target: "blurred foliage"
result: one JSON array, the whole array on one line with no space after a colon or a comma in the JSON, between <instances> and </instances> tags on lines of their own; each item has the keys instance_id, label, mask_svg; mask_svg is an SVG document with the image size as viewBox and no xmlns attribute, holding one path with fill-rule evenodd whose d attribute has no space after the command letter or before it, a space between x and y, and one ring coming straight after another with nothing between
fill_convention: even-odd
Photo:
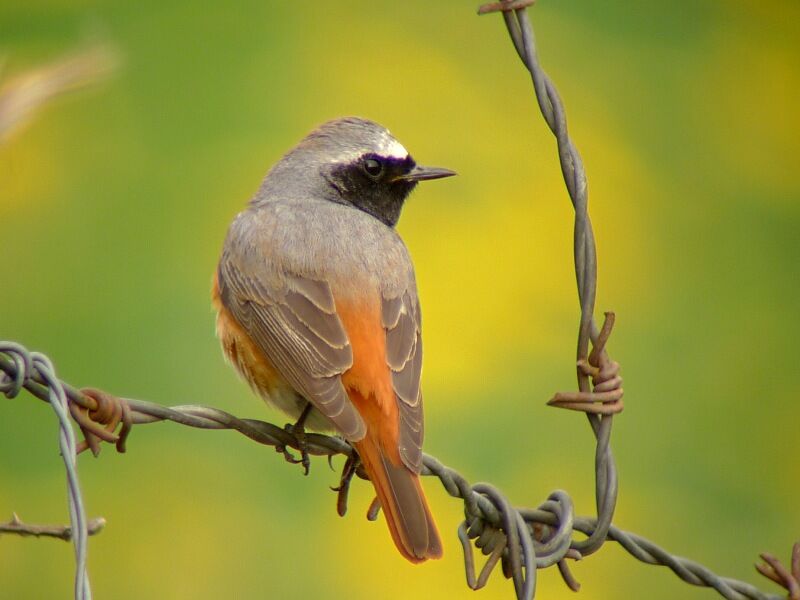
<instances>
[{"instance_id":1,"label":"blurred foliage","mask_svg":"<svg viewBox=\"0 0 800 600\"><path fill-rule=\"evenodd\" d=\"M253 193L268 166L317 123L346 113L367 116L389 126L420 161L455 168L461 177L422 186L407 205L399 228L415 258L425 318L426 449L474 480L492 480L518 504L537 505L556 486L573 492L580 513L592 512L592 441L584 418L543 407L552 392L572 386L577 310L571 262L571 214L551 138L498 16L477 18L474 4L459 2L160 2L7 0L0 4L0 52L6 59L2 75L18 73L69 52L82 40L111 42L123 58L116 76L102 86L51 104L0 149L0 231L3 241L0 336L49 353L65 380L169 404L203 402L241 415L285 421L262 406L221 360L208 298L211 274L228 223ZM600 258L599 307L619 312L611 354L623 364L628 404L613 433L622 484L616 522L726 574L758 581L751 565L761 549L784 555L800 532L798 461L797 309L800 292L800 7L796 1L551 2L542 0L532 11L543 63L562 91L572 131L586 162ZM426 486L447 545L443 561L415 567L400 559L383 524L365 521L370 486L356 484L347 518L336 518L332 492L337 476L319 459L307 479L273 453L231 433L202 432L164 423L135 429L126 455L81 456L81 473L90 516L106 516L108 528L90 542L90 573L97 598L512 598L512 585L498 578L476 597L465 586L456 531L462 508L432 482ZM0 404L0 519L15 510L28 522L66 522L67 509L54 420L44 403L24 397ZM612 545L575 567L584 598L712 598L712 592L691 589L667 571L644 567ZM71 549L64 543L4 537L0 542L0 573L5 598L68 597L73 567ZM540 577L541 598L572 598L554 570Z\"/></svg>"}]
</instances>

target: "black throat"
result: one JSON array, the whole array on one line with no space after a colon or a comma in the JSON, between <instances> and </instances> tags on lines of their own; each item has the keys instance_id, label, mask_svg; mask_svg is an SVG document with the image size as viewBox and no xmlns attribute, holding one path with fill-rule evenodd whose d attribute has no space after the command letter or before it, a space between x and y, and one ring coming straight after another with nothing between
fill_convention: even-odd
<instances>
[{"instance_id":1,"label":"black throat","mask_svg":"<svg viewBox=\"0 0 800 600\"><path fill-rule=\"evenodd\" d=\"M407 174L416 166L414 160L409 156L402 159L394 157L382 157L368 154L351 163L334 165L325 176L332 188L334 188L344 203L349 204L375 217L390 227L394 227L398 222L403 205L406 199L416 186L417 182L401 178ZM382 170L379 176L372 176L364 169L364 161L368 159L379 160L382 166Z\"/></svg>"}]
</instances>

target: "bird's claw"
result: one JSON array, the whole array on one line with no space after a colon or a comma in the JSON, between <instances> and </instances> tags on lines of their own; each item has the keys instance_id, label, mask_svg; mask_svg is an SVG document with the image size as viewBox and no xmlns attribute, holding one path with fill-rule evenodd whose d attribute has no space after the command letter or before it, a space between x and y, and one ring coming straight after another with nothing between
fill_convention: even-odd
<instances>
[{"instance_id":1,"label":"bird's claw","mask_svg":"<svg viewBox=\"0 0 800 600\"><path fill-rule=\"evenodd\" d=\"M285 445L276 447L276 450L283 453L285 460L293 464L302 464L305 476L309 475L310 468L310 459L306 443L305 422L309 415L313 407L310 403L307 403L297 420L294 424L286 424L284 430L295 438L296 442L296 447L300 453L300 459L288 451Z\"/></svg>"},{"instance_id":2,"label":"bird's claw","mask_svg":"<svg viewBox=\"0 0 800 600\"><path fill-rule=\"evenodd\" d=\"M337 515L344 517L347 511L347 500L351 481L356 474L360 465L360 459L357 454L353 454L352 456L348 457L343 468L339 486L330 488L337 493Z\"/></svg>"},{"instance_id":3,"label":"bird's claw","mask_svg":"<svg viewBox=\"0 0 800 600\"><path fill-rule=\"evenodd\" d=\"M301 457L297 458L293 453L289 451L285 445L279 445L275 447L276 452L282 454L287 463L294 464L302 464L304 469L304 475L308 475L310 466L310 460L307 451L301 448Z\"/></svg>"},{"instance_id":4,"label":"bird's claw","mask_svg":"<svg viewBox=\"0 0 800 600\"><path fill-rule=\"evenodd\" d=\"M306 445L305 431L302 424L298 427L298 423L293 424L286 424L284 430L295 438L297 442L297 450L301 453L299 458L290 452L285 445L276 447L277 451L282 453L286 461L292 464L301 464L304 471L304 475L308 475L310 470L310 457Z\"/></svg>"}]
</instances>

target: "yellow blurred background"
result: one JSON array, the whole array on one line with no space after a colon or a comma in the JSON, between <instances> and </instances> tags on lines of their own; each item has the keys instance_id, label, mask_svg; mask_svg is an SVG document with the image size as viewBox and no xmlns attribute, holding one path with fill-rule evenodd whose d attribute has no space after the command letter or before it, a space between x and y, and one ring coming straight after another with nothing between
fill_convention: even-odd
<instances>
[{"instance_id":1,"label":"yellow blurred background","mask_svg":"<svg viewBox=\"0 0 800 600\"><path fill-rule=\"evenodd\" d=\"M415 260L425 321L426 450L474 481L492 481L518 505L535 506L555 487L571 491L581 515L593 512L593 439L584 417L544 407L553 391L574 387L573 357L578 311L571 264L572 218L551 135L537 111L529 79L515 55L499 16L475 17L476 4L457 2L389 2L7 1L0 4L1 76L12 76L98 39L118 48L121 66L106 83L48 105L33 122L0 146L0 232L3 242L0 336L50 354L64 380L167 404L200 403L283 425L285 418L266 409L224 363L214 333L209 298L210 279L227 225L254 192L267 168L316 124L340 115L359 114L387 125L420 162L454 168L460 177L421 186L408 203L399 226ZM620 472L620 497L615 522L716 570L778 592L751 568L760 550L783 555L800 535L797 337L800 279L800 6L796 1L542 2L530 10L544 66L558 86L567 107L570 129L586 163L600 261L598 307L619 313L610 353L623 364L627 409L614 426L613 445ZM83 454L79 461L88 514L107 518L108 528L90 540L89 565L95 598L513 598L513 586L498 575L476 596L465 585L456 530L463 512L433 479L424 482L446 544L444 560L414 567L399 558L384 524L365 521L371 487L357 481L346 519L335 514L336 474L317 458L307 479L273 452L231 432L204 432L162 423L135 428L124 456L107 446L98 460ZM67 522L66 493L53 415L45 404L26 395L0 403L0 520L16 512L30 522ZM644 566L612 544L573 568L585 598L713 598L715 593L688 587L667 570ZM65 542L4 537L0 541L2 598L67 598L72 590L73 552ZM573 598L552 568L539 574L539 598Z\"/></svg>"}]
</instances>

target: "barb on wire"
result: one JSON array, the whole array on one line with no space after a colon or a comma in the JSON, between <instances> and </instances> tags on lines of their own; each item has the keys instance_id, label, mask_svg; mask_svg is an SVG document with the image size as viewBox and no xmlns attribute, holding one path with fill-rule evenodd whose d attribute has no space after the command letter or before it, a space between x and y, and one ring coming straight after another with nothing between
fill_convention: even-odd
<instances>
[{"instance_id":1,"label":"barb on wire","mask_svg":"<svg viewBox=\"0 0 800 600\"><path fill-rule=\"evenodd\" d=\"M587 208L588 197L586 176L580 154L568 133L565 110L555 86L540 65L536 49L534 32L526 10L535 0L503 0L482 5L478 14L501 12L510 38L518 55L531 77L539 109L556 140L562 173L575 214L574 239L574 264L581 312L578 333L576 370L578 383L578 392L559 392L547 403L552 406L585 412L596 439L595 466L595 486L597 522L587 539L569 541L572 531L555 535L550 540L554 557L544 565L536 556L528 557L527 552L537 553L535 544L521 550L527 564L535 563L542 566L556 564L566 584L573 590L580 586L570 572L565 559L570 551L579 556L586 556L597 551L607 539L615 508L618 488L616 467L610 447L610 439L613 416L623 410L621 381L619 365L608 357L606 345L615 321L615 313L606 313L603 329L598 329L593 317L597 282L597 259L593 232ZM518 582L520 575L519 560L515 559L504 565L504 573L513 575L518 598L532 599L534 592L521 594ZM503 541L513 559L516 552L512 549L519 544L506 527L502 529L508 537ZM526 568L526 579L536 575ZM481 581L489 577L487 571ZM497 563L491 559L487 565Z\"/></svg>"},{"instance_id":2,"label":"barb on wire","mask_svg":"<svg viewBox=\"0 0 800 600\"><path fill-rule=\"evenodd\" d=\"M765 562L755 565L758 572L786 589L788 593L788 600L800 600L800 542L796 542L793 547L791 557L790 568L788 569L774 556L768 553L762 553L759 557Z\"/></svg>"},{"instance_id":3,"label":"barb on wire","mask_svg":"<svg viewBox=\"0 0 800 600\"><path fill-rule=\"evenodd\" d=\"M11 342L0 342L0 356L5 354L13 367L13 373L5 370L0 378L0 389L8 398L13 398L24 388L28 389L34 378L40 392L40 398L49 402L56 415L59 425L59 446L67 477L69 508L72 538L76 559L76 566L74 595L77 600L91 600L91 593L87 570L87 549L88 527L77 470L76 459L77 454L75 436L69 417L69 405L64 385L57 377L53 366L49 358L41 353L29 352L18 344Z\"/></svg>"},{"instance_id":4,"label":"barb on wire","mask_svg":"<svg viewBox=\"0 0 800 600\"><path fill-rule=\"evenodd\" d=\"M575 212L574 259L580 309L576 358L577 392L558 392L547 404L585 413L596 440L595 463L596 517L576 517L571 496L557 489L537 508L515 508L498 489L487 483L470 484L462 475L427 454L423 458L423 475L437 477L449 495L464 501L464 520L457 530L463 549L467 584L473 589L481 589L499 564L505 577L512 580L518 600L530 600L535 596L537 570L555 566L572 591L581 587L569 569L568 560L579 560L597 551L608 540L615 541L637 559L648 564L666 566L686 583L712 588L727 599L777 600L780 596L764 593L748 583L718 576L700 564L671 554L649 541L612 525L618 489L616 466L609 446L613 417L623 410L623 391L619 365L609 357L606 346L615 321L615 313L606 313L601 329L594 322L597 269L595 242L587 207L587 181L581 158L568 133L564 108L556 88L539 64L533 29L525 11L535 0L502 0L481 6L478 14L501 12L514 48L530 74L539 109L555 137L563 176ZM343 439L250 419L241 419L218 409L194 405L166 407L146 401L121 398L93 388L79 390L57 379L49 359L12 342L0 342L0 391L13 398L23 389L50 403L60 419L59 441L68 476L72 535L76 553L76 598L83 600L91 597L86 574L86 536L92 531L84 516L74 456L87 448L97 457L104 441L115 445L118 452L125 452L126 441L134 425L167 420L200 429L233 429L257 442L274 447L288 462L302 464L307 474L307 455L347 457L336 492L338 514L346 514L348 492L354 476L366 478L355 450ZM789 570L770 554L761 554L764 564L757 565L758 572L787 589L790 600L800 600L800 544L795 545ZM477 574L473 545L489 558ZM76 422L84 438L77 446L67 414ZM367 515L375 520L381 505L373 500ZM5 527L23 534L21 521L14 519ZM30 535L49 535L26 526ZM0 102L0 132L2 136L2 109Z\"/></svg>"},{"instance_id":5,"label":"barb on wire","mask_svg":"<svg viewBox=\"0 0 800 600\"><path fill-rule=\"evenodd\" d=\"M579 586L569 574L566 560L580 560L583 555L570 543L574 533L589 535L599 526L597 518L575 517L571 499L566 492L556 491L538 508L516 508L497 490L487 484L471 484L456 471L429 455L424 455L422 475L436 477L449 495L464 502L465 520L459 528L459 538L463 545L467 583L473 590L483 587L496 564L503 565L505 575L513 578L512 565L519 564L522 569L520 582L523 593L529 593L533 582L524 569L544 568L556 564L572 590ZM341 438L307 432L302 442L285 429L263 421L238 418L215 408L193 405L167 407L143 400L125 399L105 393L106 401L127 405L130 425L168 421L201 429L234 430L259 443L271 446L282 451L288 448L300 451L303 445L310 455L331 457L341 455L357 461L357 455L351 446ZM713 588L723 597L733 600L781 600L782 596L764 593L748 583L718 576L698 563L673 555L646 539L611 526L608 530L608 540L617 542L632 556L648 564L668 567L686 583ZM28 364L31 353L17 344L0 341L0 391L10 398L23 388L36 397L47 400L47 390L43 387L36 367L26 372L20 365ZM70 403L75 403L91 415L96 409L92 397L64 382L59 382ZM472 541L491 561L476 576ZM795 580L800 571L800 546L796 544L792 562ZM520 545L516 547L507 543L506 529L516 529ZM103 426L99 426L106 438L120 450L118 433L109 433ZM346 492L343 507L341 493L337 497L337 511L344 515L346 507ZM533 544L534 553L521 552L521 544ZM375 519L379 505L372 504L368 516ZM535 565L529 561L535 552Z\"/></svg>"}]
</instances>

